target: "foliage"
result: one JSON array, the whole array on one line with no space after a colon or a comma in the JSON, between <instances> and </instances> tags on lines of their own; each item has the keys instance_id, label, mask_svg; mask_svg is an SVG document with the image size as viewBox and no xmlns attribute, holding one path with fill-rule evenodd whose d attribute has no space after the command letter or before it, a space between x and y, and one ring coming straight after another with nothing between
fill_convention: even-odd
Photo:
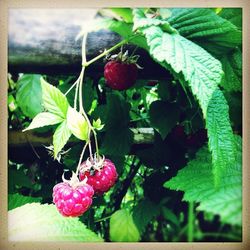
<instances>
[{"instance_id":1,"label":"foliage","mask_svg":"<svg viewBox=\"0 0 250 250\"><path fill-rule=\"evenodd\" d=\"M8 210L11 210L26 204L28 203L39 202L43 199L40 197L35 197L25 196L15 193L17 194L9 194L8 197Z\"/></svg>"},{"instance_id":2,"label":"foliage","mask_svg":"<svg viewBox=\"0 0 250 250\"><path fill-rule=\"evenodd\" d=\"M9 236L10 241L70 241L93 242L99 242L103 240L85 227L77 218L63 218L57 211L54 205L42 205L38 203L33 203L31 204L27 204L20 207L14 209L8 212L9 226L8 230Z\"/></svg>"},{"instance_id":3,"label":"foliage","mask_svg":"<svg viewBox=\"0 0 250 250\"><path fill-rule=\"evenodd\" d=\"M16 96L16 100L23 113L27 116L31 118L35 117L34 116L42 111L42 106L41 104L42 100L42 96L40 80L40 75L36 75L28 74L27 75L23 75L19 80L17 84L18 88Z\"/></svg>"},{"instance_id":4,"label":"foliage","mask_svg":"<svg viewBox=\"0 0 250 250\"><path fill-rule=\"evenodd\" d=\"M133 219L129 212L125 210L118 210L111 216L110 223L110 238L112 241L119 242L134 242L139 241L140 237L139 231L138 230L133 221Z\"/></svg>"},{"instance_id":5,"label":"foliage","mask_svg":"<svg viewBox=\"0 0 250 250\"><path fill-rule=\"evenodd\" d=\"M128 90L116 91L109 88L103 78L90 78L87 71L82 70L78 79L74 76L51 76L31 74L21 74L15 79L8 75L9 89L8 102L10 131L32 131L37 136L43 138L51 135L53 145L38 146L14 148L10 146L9 155L9 218L18 222L10 226L10 237L14 240L44 240L101 241L128 242L147 241L220 241L241 240L242 214L241 194L242 160L242 139L241 107L242 75L242 20L241 9L231 8L214 9L202 8L175 8L171 9L159 8L113 8L99 10L102 17L84 27L78 38L87 32L108 29L117 33L125 40L111 48L104 48L103 56L116 51L118 47L127 43L141 49L166 71L164 76L152 72L152 79L145 78L144 61L139 59L141 67L136 84ZM89 155L98 151L96 141L100 142L99 152L115 163L119 176L117 183L113 188L102 196L95 196L91 208L78 219L64 218L57 213L52 203L52 189L55 184L62 181L61 176L65 172L65 179L70 179L70 171L75 171L79 160L86 160ZM153 128L153 136L140 133ZM90 142L89 149L81 153L83 146ZM46 150L53 151L53 159ZM137 138L144 142L135 144ZM96 151L90 151L94 143ZM191 221L195 216L195 224ZM72 90L75 85L76 91Z\"/></svg>"},{"instance_id":6,"label":"foliage","mask_svg":"<svg viewBox=\"0 0 250 250\"><path fill-rule=\"evenodd\" d=\"M242 194L241 190L242 184L242 148L241 146L242 142L240 138L237 138L238 142L238 149L237 162L232 164L230 168L228 167L227 171L223 177L220 187L216 188L213 185L212 167L211 156L206 147L201 149L198 151L195 159L189 162L187 166L179 171L175 177L165 183L164 186L172 189L184 191L184 195L183 199L190 202L192 201L199 202L198 210L202 210L216 215L219 214L223 223L234 224L241 226L242 222L241 212L242 208Z\"/></svg>"}]
</instances>

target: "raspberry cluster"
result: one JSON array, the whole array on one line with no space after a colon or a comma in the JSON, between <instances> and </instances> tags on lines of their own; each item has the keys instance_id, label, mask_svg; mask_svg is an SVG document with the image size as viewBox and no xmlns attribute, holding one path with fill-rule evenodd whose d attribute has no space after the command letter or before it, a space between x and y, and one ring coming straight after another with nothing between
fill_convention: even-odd
<instances>
[{"instance_id":1,"label":"raspberry cluster","mask_svg":"<svg viewBox=\"0 0 250 250\"><path fill-rule=\"evenodd\" d=\"M94 194L100 195L109 190L115 183L118 177L118 175L114 163L107 159L96 159L88 160L82 163L80 169L79 180L77 174L73 173L71 180L68 181L63 178L64 182L59 183L53 187L53 200L59 212L64 216L69 216L76 217L81 215L88 210L91 205Z\"/></svg>"}]
</instances>

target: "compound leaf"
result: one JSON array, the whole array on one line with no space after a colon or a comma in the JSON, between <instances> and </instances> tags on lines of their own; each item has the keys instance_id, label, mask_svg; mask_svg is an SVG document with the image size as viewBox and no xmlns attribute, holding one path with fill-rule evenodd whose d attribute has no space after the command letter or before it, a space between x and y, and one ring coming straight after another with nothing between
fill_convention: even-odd
<instances>
[{"instance_id":1,"label":"compound leaf","mask_svg":"<svg viewBox=\"0 0 250 250\"><path fill-rule=\"evenodd\" d=\"M192 201L199 202L198 210L206 211L215 215L220 215L222 222L234 225L241 225L242 223L241 213L242 209L242 152L241 145L242 143L241 138L237 137L237 162L231 162L231 165L224 174L219 187L214 187L213 183L212 162L211 156L206 146L199 150L194 160L190 161L186 167L178 171L177 176L174 177L169 181L164 184L165 187L170 189L184 191L184 195L183 199L186 201Z\"/></svg>"},{"instance_id":2,"label":"compound leaf","mask_svg":"<svg viewBox=\"0 0 250 250\"><path fill-rule=\"evenodd\" d=\"M145 36L150 49L150 53L153 58L164 67L171 71L184 84L187 82L193 94L198 100L203 113L203 116L206 121L206 125L209 137L209 147L212 152L213 160L215 183L217 185L223 173L230 165L230 163L235 161L236 154L235 143L229 118L228 105L222 93L217 86L220 84L223 72L220 62L199 46L183 37L178 34L169 34L163 31L160 27L150 26L141 30Z\"/></svg>"}]
</instances>

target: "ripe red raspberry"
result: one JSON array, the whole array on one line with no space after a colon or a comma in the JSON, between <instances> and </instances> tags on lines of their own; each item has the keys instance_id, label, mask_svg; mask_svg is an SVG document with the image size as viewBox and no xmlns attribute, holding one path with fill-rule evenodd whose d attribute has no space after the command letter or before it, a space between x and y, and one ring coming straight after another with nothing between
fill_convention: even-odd
<instances>
[{"instance_id":1,"label":"ripe red raspberry","mask_svg":"<svg viewBox=\"0 0 250 250\"><path fill-rule=\"evenodd\" d=\"M138 69L136 64L134 63L129 63L117 61L110 61L105 65L104 70L104 76L106 80L107 85L113 89L118 90L125 90L129 88L133 85L135 84L137 77Z\"/></svg>"},{"instance_id":2,"label":"ripe red raspberry","mask_svg":"<svg viewBox=\"0 0 250 250\"><path fill-rule=\"evenodd\" d=\"M83 184L79 186L73 187L68 183L66 182L61 182L54 186L53 191L53 201L55 204L59 212L64 216L70 216L74 217L82 215L85 211L87 211L90 206L92 203L92 197L94 193L94 192L93 188L89 185L87 184Z\"/></svg>"},{"instance_id":3,"label":"ripe red raspberry","mask_svg":"<svg viewBox=\"0 0 250 250\"><path fill-rule=\"evenodd\" d=\"M108 191L115 183L118 177L118 176L114 163L107 159L105 159L102 164L102 165L99 170L93 165L93 166L89 168L89 162L88 160L82 163L81 168L84 171L80 171L80 180L83 180L86 176L87 178L87 183L93 187L95 193L99 195L103 194L103 193ZM89 169L85 171L84 170L84 169Z\"/></svg>"}]
</instances>

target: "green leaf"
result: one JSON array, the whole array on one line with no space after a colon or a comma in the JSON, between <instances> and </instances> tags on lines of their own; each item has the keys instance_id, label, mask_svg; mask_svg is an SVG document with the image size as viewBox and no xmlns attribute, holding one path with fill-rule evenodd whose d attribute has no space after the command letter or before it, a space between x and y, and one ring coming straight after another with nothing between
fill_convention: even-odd
<instances>
[{"instance_id":1,"label":"green leaf","mask_svg":"<svg viewBox=\"0 0 250 250\"><path fill-rule=\"evenodd\" d=\"M134 22L133 30L136 30L140 28L145 28L153 26L157 26L170 33L176 33L176 30L170 26L169 22L168 21L156 18L147 18L145 15L143 10L141 9L135 9L133 10L134 20L133 18Z\"/></svg>"},{"instance_id":2,"label":"green leaf","mask_svg":"<svg viewBox=\"0 0 250 250\"><path fill-rule=\"evenodd\" d=\"M54 114L63 118L66 118L68 107L69 105L66 97L60 90L48 83L42 78L41 77L42 94L43 104L46 110Z\"/></svg>"},{"instance_id":3,"label":"green leaf","mask_svg":"<svg viewBox=\"0 0 250 250\"><path fill-rule=\"evenodd\" d=\"M84 82L82 95L83 101L83 107L87 114L90 110L92 105L92 103L95 97L95 90L93 88L93 80L89 78L87 78Z\"/></svg>"},{"instance_id":4,"label":"green leaf","mask_svg":"<svg viewBox=\"0 0 250 250\"><path fill-rule=\"evenodd\" d=\"M221 86L227 91L242 91L242 54L240 50L238 49L224 55L221 59L223 70L225 73L221 83Z\"/></svg>"},{"instance_id":5,"label":"green leaf","mask_svg":"<svg viewBox=\"0 0 250 250\"><path fill-rule=\"evenodd\" d=\"M167 135L172 129L176 124L179 119L180 114L180 110L177 104L161 101L155 101L150 105L149 114L151 126L157 130L161 135L162 139L165 139Z\"/></svg>"},{"instance_id":6,"label":"green leaf","mask_svg":"<svg viewBox=\"0 0 250 250\"><path fill-rule=\"evenodd\" d=\"M133 22L133 18L132 11L130 8L110 8L111 11L122 18L126 23L131 23Z\"/></svg>"},{"instance_id":7,"label":"green leaf","mask_svg":"<svg viewBox=\"0 0 250 250\"><path fill-rule=\"evenodd\" d=\"M105 28L117 33L126 39L130 38L129 42L140 47L145 49L148 50L148 47L145 38L139 34L135 35L133 31L133 25L125 22L112 20L113 19L103 19L105 20L101 20L103 26L101 27L104 28ZM132 37L133 35L133 39Z\"/></svg>"},{"instance_id":8,"label":"green leaf","mask_svg":"<svg viewBox=\"0 0 250 250\"><path fill-rule=\"evenodd\" d=\"M31 204L27 204L21 207L19 207L8 212L8 220L9 224L8 231L9 240L12 241L69 241L92 242L99 242L104 241L93 232L86 228L84 224L80 222L78 218L64 217L59 213L54 205L42 205L33 203Z\"/></svg>"},{"instance_id":9,"label":"green leaf","mask_svg":"<svg viewBox=\"0 0 250 250\"><path fill-rule=\"evenodd\" d=\"M215 185L219 184L225 173L231 166L231 162L235 162L237 152L234 138L229 118L229 108L227 104L226 100L223 94L220 90L216 90L213 94L207 108L207 113L206 126L207 128L209 141L208 142L209 148L212 153L213 171L214 175Z\"/></svg>"},{"instance_id":10,"label":"green leaf","mask_svg":"<svg viewBox=\"0 0 250 250\"><path fill-rule=\"evenodd\" d=\"M67 121L64 121L59 125L55 131L54 135L53 136L53 140L54 154L54 158L57 158L58 153L60 152L67 142L71 135L71 131L69 129L67 125Z\"/></svg>"},{"instance_id":11,"label":"green leaf","mask_svg":"<svg viewBox=\"0 0 250 250\"><path fill-rule=\"evenodd\" d=\"M16 100L18 105L21 109L24 114L29 117L32 118L42 111L42 91L41 87L40 80L41 75L31 74L25 74L18 80L17 85L18 83L18 88L16 96Z\"/></svg>"},{"instance_id":12,"label":"green leaf","mask_svg":"<svg viewBox=\"0 0 250 250\"><path fill-rule=\"evenodd\" d=\"M165 219L170 222L174 225L179 228L180 226L180 222L181 224L180 220L173 211L165 207L162 208L163 214Z\"/></svg>"},{"instance_id":13,"label":"green leaf","mask_svg":"<svg viewBox=\"0 0 250 250\"><path fill-rule=\"evenodd\" d=\"M129 212L125 210L118 210L111 216L110 223L110 240L114 242L136 242L140 240L140 235L138 230L135 224L134 223L133 218Z\"/></svg>"},{"instance_id":14,"label":"green leaf","mask_svg":"<svg viewBox=\"0 0 250 250\"><path fill-rule=\"evenodd\" d=\"M221 63L199 46L192 42L177 34L173 34L171 35L163 31L158 27L152 26L142 30L150 47L150 53L153 58L164 67L171 71L184 85L187 82L190 87L193 94L198 100L203 113L203 116L206 121L206 125L209 137L209 147L212 152L215 177L215 184L217 185L223 173L230 165L230 163L235 161L235 155L236 153L235 144L229 118L227 102L218 87L221 81L222 71Z\"/></svg>"},{"instance_id":15,"label":"green leaf","mask_svg":"<svg viewBox=\"0 0 250 250\"><path fill-rule=\"evenodd\" d=\"M52 113L46 112L42 112L35 116L31 123L30 124L27 128L23 130L23 132L29 130L46 126L51 125L57 124L62 122L64 120L61 117Z\"/></svg>"},{"instance_id":16,"label":"green leaf","mask_svg":"<svg viewBox=\"0 0 250 250\"><path fill-rule=\"evenodd\" d=\"M8 171L8 189L10 190L14 190L16 186L20 187L24 187L31 188L31 189L35 186L31 183L31 179L24 173L24 170L20 169L15 169L9 168Z\"/></svg>"},{"instance_id":17,"label":"green leaf","mask_svg":"<svg viewBox=\"0 0 250 250\"><path fill-rule=\"evenodd\" d=\"M130 148L133 142L133 135L132 131L128 128L124 127L125 128L118 128L111 130L106 131L100 150L101 153L105 155L113 155L120 156L128 154L130 150Z\"/></svg>"},{"instance_id":18,"label":"green leaf","mask_svg":"<svg viewBox=\"0 0 250 250\"><path fill-rule=\"evenodd\" d=\"M240 29L242 29L242 8L223 8L221 12L220 11L219 16L229 21L239 28Z\"/></svg>"},{"instance_id":19,"label":"green leaf","mask_svg":"<svg viewBox=\"0 0 250 250\"><path fill-rule=\"evenodd\" d=\"M104 128L106 132L101 147L100 151L104 154L113 155L124 155L128 153L132 144L133 140L133 134L129 127L129 123L130 119L129 114L130 107L129 103L127 103L122 95L112 93L107 96L106 115L106 120L104 120L105 126Z\"/></svg>"},{"instance_id":20,"label":"green leaf","mask_svg":"<svg viewBox=\"0 0 250 250\"><path fill-rule=\"evenodd\" d=\"M135 208L134 206L133 215L133 219L135 223L135 224L140 232L143 232L150 221L160 212L159 205L152 203L149 199L145 199L141 201L140 201L138 205Z\"/></svg>"},{"instance_id":21,"label":"green leaf","mask_svg":"<svg viewBox=\"0 0 250 250\"><path fill-rule=\"evenodd\" d=\"M216 46L218 53L221 47L226 48L234 48L242 43L242 33L235 25L223 18L219 16L212 10L208 8L181 8L176 9L171 9L172 15L168 20L170 24L173 28L177 29L180 34L185 37L203 45L206 49L206 44L212 44L214 48Z\"/></svg>"},{"instance_id":22,"label":"green leaf","mask_svg":"<svg viewBox=\"0 0 250 250\"><path fill-rule=\"evenodd\" d=\"M190 161L186 167L178 171L177 176L168 181L164 185L165 187L170 189L184 191L184 195L183 199L186 201L192 201L199 202L198 210L206 211L215 215L220 215L222 222L241 226L242 222L242 152L241 145L242 143L241 138L237 137L237 161L231 162L229 167L221 180L220 186L216 188L213 184L212 162L210 153L206 147L199 150L194 160Z\"/></svg>"},{"instance_id":23,"label":"green leaf","mask_svg":"<svg viewBox=\"0 0 250 250\"><path fill-rule=\"evenodd\" d=\"M171 159L172 151L169 144L162 140L161 136L157 133L155 133L154 144L151 146L144 149L140 149L136 150L136 154L138 157L142 162L146 166L150 168L158 169L165 166L169 165L169 162L171 162Z\"/></svg>"},{"instance_id":24,"label":"green leaf","mask_svg":"<svg viewBox=\"0 0 250 250\"><path fill-rule=\"evenodd\" d=\"M14 96L9 94L8 97L8 105L9 109L11 112L15 111L18 107L15 99Z\"/></svg>"},{"instance_id":25,"label":"green leaf","mask_svg":"<svg viewBox=\"0 0 250 250\"><path fill-rule=\"evenodd\" d=\"M101 123L101 119L99 117L97 120L93 120L93 127L97 130L102 130L104 126L105 125Z\"/></svg>"},{"instance_id":26,"label":"green leaf","mask_svg":"<svg viewBox=\"0 0 250 250\"><path fill-rule=\"evenodd\" d=\"M224 91L225 98L226 98L229 105L229 110L230 118L234 131L241 131L242 129L242 92L226 92Z\"/></svg>"},{"instance_id":27,"label":"green leaf","mask_svg":"<svg viewBox=\"0 0 250 250\"><path fill-rule=\"evenodd\" d=\"M42 198L40 197L38 197L24 196L17 193L15 194L9 194L8 197L8 210L11 210L24 205L28 203L39 202L37 203L41 202Z\"/></svg>"},{"instance_id":28,"label":"green leaf","mask_svg":"<svg viewBox=\"0 0 250 250\"><path fill-rule=\"evenodd\" d=\"M69 129L72 133L74 135L79 139L82 140L87 140L88 138L88 124L85 118L78 112L74 109L70 107L68 108L67 117L67 125Z\"/></svg>"}]
</instances>

